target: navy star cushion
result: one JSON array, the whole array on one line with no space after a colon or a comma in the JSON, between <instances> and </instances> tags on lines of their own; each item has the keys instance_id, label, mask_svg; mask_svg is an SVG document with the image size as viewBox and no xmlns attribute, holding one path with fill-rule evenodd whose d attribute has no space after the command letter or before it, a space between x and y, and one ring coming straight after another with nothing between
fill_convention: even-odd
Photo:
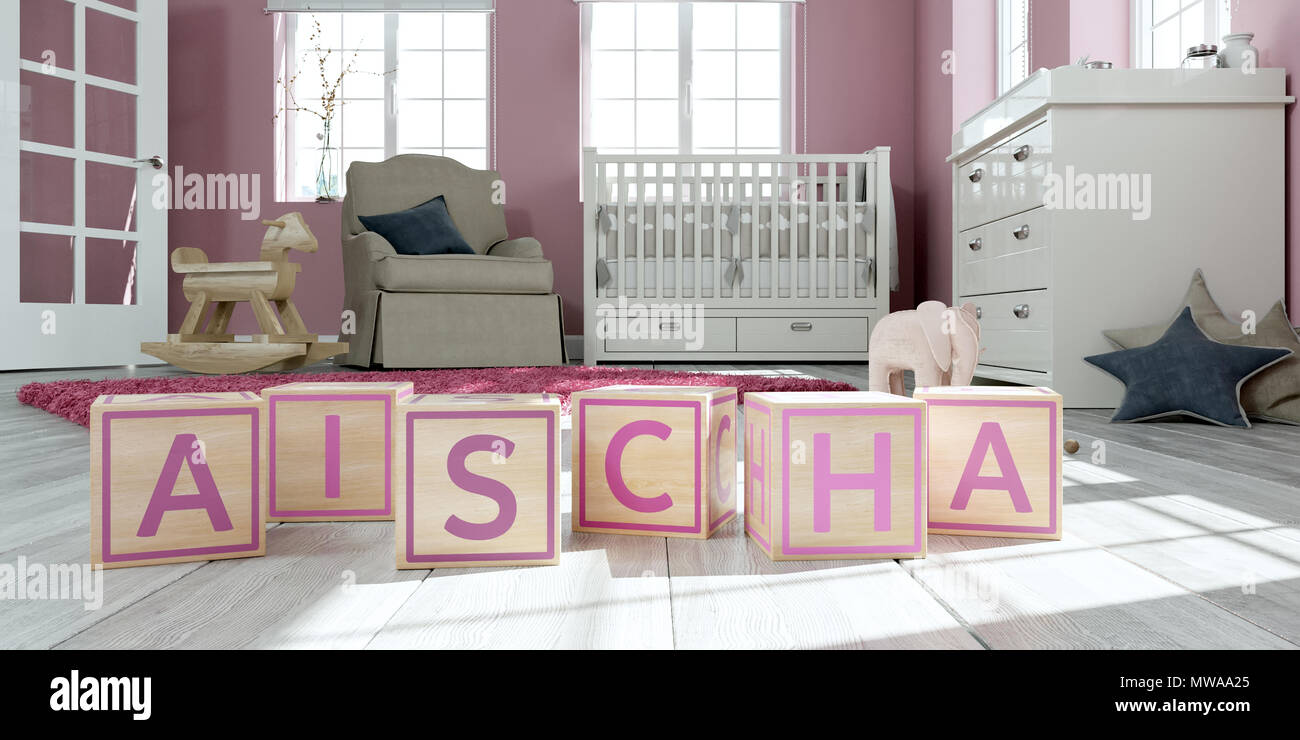
<instances>
[{"instance_id":1,"label":"navy star cushion","mask_svg":"<svg viewBox=\"0 0 1300 740\"><path fill-rule=\"evenodd\" d=\"M1231 346L1210 340L1195 323L1191 309L1186 307L1161 339L1148 346L1084 358L1088 362L1123 382L1127 390L1121 406L1112 418L1111 422L1135 422L1176 415L1190 416L1225 426L1249 428L1250 424L1240 402L1240 390L1245 381L1266 368L1291 356L1290 349Z\"/></svg>"}]
</instances>

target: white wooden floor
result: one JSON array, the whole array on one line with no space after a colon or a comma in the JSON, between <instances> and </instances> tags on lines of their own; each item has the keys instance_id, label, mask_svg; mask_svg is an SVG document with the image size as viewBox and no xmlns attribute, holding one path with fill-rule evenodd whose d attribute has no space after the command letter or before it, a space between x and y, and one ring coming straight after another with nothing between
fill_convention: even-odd
<instances>
[{"instance_id":1,"label":"white wooden floor","mask_svg":"<svg viewBox=\"0 0 1300 740\"><path fill-rule=\"evenodd\" d=\"M1270 424L1242 432L1188 424L1109 426L1103 412L1067 412L1067 437L1078 439L1084 450L1066 465L1065 540L1057 543L932 536L929 560L914 562L771 563L745 540L738 522L708 542L569 533L566 495L562 565L554 568L420 571L394 570L392 523L274 525L268 530L268 557L107 571L103 607L89 611L78 601L0 599L0 648L922 648L955 649L1058 648L1293 648L1300 644L1300 429ZM88 557L88 435L85 429L16 402L13 391L30 380L122 377L126 369L0 374L0 565L84 563ZM866 385L865 366L712 366L708 370L802 374ZM1093 461L1093 440L1104 441L1104 460ZM153 375L176 371L144 367L134 372ZM662 369L707 369L661 364Z\"/></svg>"}]
</instances>

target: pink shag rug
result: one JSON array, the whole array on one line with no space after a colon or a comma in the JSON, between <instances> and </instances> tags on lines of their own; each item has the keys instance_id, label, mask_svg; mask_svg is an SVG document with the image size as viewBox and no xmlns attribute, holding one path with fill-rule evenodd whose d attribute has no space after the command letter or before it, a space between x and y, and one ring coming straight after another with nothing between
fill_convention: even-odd
<instances>
[{"instance_id":1,"label":"pink shag rug","mask_svg":"<svg viewBox=\"0 0 1300 740\"><path fill-rule=\"evenodd\" d=\"M538 393L547 392L560 396L567 414L570 393L613 385L725 386L738 388L742 399L746 392L825 391L855 391L855 386L839 382L801 378L678 372L611 367L563 366L559 367L367 372L311 374L257 374L233 376L187 376L114 379L95 381L75 380L28 384L19 389L17 396L20 402L62 417L88 428L90 407L99 395L158 394L249 391L258 392L268 387L295 382L413 382L416 394Z\"/></svg>"}]
</instances>

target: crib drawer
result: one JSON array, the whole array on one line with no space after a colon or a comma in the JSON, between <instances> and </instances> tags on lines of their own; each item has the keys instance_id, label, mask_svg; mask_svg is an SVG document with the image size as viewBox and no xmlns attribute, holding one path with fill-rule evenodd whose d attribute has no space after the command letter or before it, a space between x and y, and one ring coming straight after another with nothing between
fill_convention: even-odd
<instances>
[{"instance_id":1,"label":"crib drawer","mask_svg":"<svg viewBox=\"0 0 1300 740\"><path fill-rule=\"evenodd\" d=\"M790 317L737 318L737 350L741 352L867 352L869 341L869 319L865 317L820 317L812 318Z\"/></svg>"},{"instance_id":2,"label":"crib drawer","mask_svg":"<svg viewBox=\"0 0 1300 740\"><path fill-rule=\"evenodd\" d=\"M1051 160L1051 141L1050 124L1045 122L992 149L959 169L957 182L958 196L958 229L965 230L1044 205L1045 178L1049 171Z\"/></svg>"},{"instance_id":3,"label":"crib drawer","mask_svg":"<svg viewBox=\"0 0 1300 740\"><path fill-rule=\"evenodd\" d=\"M1050 271L1051 219L1046 209L1040 208L961 233L958 240L959 294L971 296L1045 289L1050 286Z\"/></svg>"},{"instance_id":4,"label":"crib drawer","mask_svg":"<svg viewBox=\"0 0 1300 740\"><path fill-rule=\"evenodd\" d=\"M736 318L720 318L688 319L663 317L654 319L636 318L622 320L611 320L605 331L605 348L606 352L667 353L716 352L735 352L737 347L736 330Z\"/></svg>"},{"instance_id":5,"label":"crib drawer","mask_svg":"<svg viewBox=\"0 0 1300 740\"><path fill-rule=\"evenodd\" d=\"M981 327L981 343L984 349L980 364L999 367L1042 372L1051 372L1051 339L1053 306L1050 290L993 295L962 297L961 303L971 302L976 306Z\"/></svg>"}]
</instances>

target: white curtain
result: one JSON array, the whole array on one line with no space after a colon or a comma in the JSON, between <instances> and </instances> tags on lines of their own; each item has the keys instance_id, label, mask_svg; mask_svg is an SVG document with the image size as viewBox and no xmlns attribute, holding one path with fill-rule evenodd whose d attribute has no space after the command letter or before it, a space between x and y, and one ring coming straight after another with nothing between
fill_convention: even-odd
<instances>
[{"instance_id":1,"label":"white curtain","mask_svg":"<svg viewBox=\"0 0 1300 740\"><path fill-rule=\"evenodd\" d=\"M489 12L495 10L495 0L268 0L266 8L267 12Z\"/></svg>"}]
</instances>

